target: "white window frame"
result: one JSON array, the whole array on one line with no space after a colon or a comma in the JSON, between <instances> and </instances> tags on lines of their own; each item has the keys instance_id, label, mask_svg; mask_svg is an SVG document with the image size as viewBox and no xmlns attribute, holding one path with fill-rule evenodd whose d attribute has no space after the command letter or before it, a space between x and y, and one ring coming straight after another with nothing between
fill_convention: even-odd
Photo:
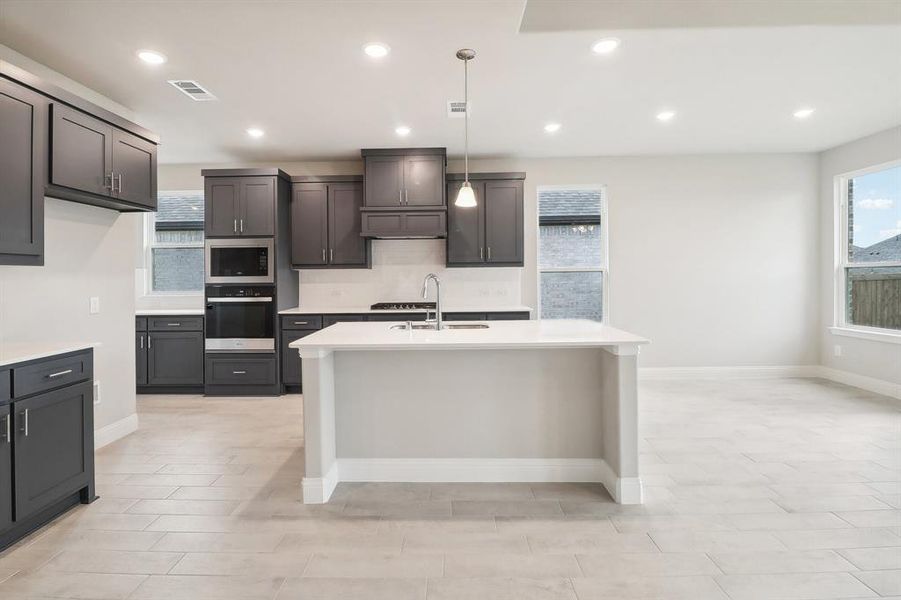
<instances>
[{"instance_id":1,"label":"white window frame","mask_svg":"<svg viewBox=\"0 0 901 600\"><path fill-rule=\"evenodd\" d=\"M143 249L145 269L144 296L182 297L191 299L204 298L204 290L192 291L158 291L153 289L153 268L152 249L157 248L204 248L204 242L176 243L156 242L155 229L156 212L150 212L144 214L143 231ZM205 190L167 190L161 193L168 195L203 195Z\"/></svg>"},{"instance_id":2,"label":"white window frame","mask_svg":"<svg viewBox=\"0 0 901 600\"><path fill-rule=\"evenodd\" d=\"M602 263L600 267L541 267L541 258L540 231L541 227L539 215L537 220L535 233L537 242L536 264L537 272L536 292L537 304L537 318L541 320L541 273L592 272L601 272L602 316L601 324L608 324L610 320L610 287L609 264L609 226L607 192L607 186L602 184L575 184L573 185L541 185L536 188L536 203L537 211L540 215L540 197L541 191L566 190L591 190L600 192L600 227Z\"/></svg>"},{"instance_id":3,"label":"white window frame","mask_svg":"<svg viewBox=\"0 0 901 600\"><path fill-rule=\"evenodd\" d=\"M881 261L861 263L852 263L849 259L849 214L848 183L853 178L901 166L901 160L896 160L841 174L834 178L834 248L833 273L834 305L833 326L829 328L833 335L866 339L896 344L901 344L901 333L895 330L858 325L848 322L847 291L847 268L852 267L901 267L901 261Z\"/></svg>"}]
</instances>

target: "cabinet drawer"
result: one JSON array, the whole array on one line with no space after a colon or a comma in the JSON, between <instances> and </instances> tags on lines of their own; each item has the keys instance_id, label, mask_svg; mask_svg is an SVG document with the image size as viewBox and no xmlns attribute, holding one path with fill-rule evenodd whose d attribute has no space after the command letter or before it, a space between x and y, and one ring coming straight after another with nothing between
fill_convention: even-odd
<instances>
[{"instance_id":1,"label":"cabinet drawer","mask_svg":"<svg viewBox=\"0 0 901 600\"><path fill-rule=\"evenodd\" d=\"M151 331L202 331L203 327L203 317L199 316L186 317L182 316L174 316L170 317L162 316L160 317L152 317L148 318L148 329Z\"/></svg>"},{"instance_id":2,"label":"cabinet drawer","mask_svg":"<svg viewBox=\"0 0 901 600\"><path fill-rule=\"evenodd\" d=\"M136 332L141 332L147 330L148 321L147 317L137 316L135 319L135 326Z\"/></svg>"},{"instance_id":3,"label":"cabinet drawer","mask_svg":"<svg viewBox=\"0 0 901 600\"><path fill-rule=\"evenodd\" d=\"M282 315L281 327L285 330L312 329L314 330L322 328L322 315L304 315Z\"/></svg>"},{"instance_id":4,"label":"cabinet drawer","mask_svg":"<svg viewBox=\"0 0 901 600\"><path fill-rule=\"evenodd\" d=\"M268 385L276 383L276 357L273 355L259 358L244 356L237 357L219 356L208 356L206 360L206 385Z\"/></svg>"},{"instance_id":5,"label":"cabinet drawer","mask_svg":"<svg viewBox=\"0 0 901 600\"><path fill-rule=\"evenodd\" d=\"M447 232L445 211L410 211L406 212L380 211L362 213L362 230L361 235L365 237L384 238L424 238L445 237Z\"/></svg>"},{"instance_id":6,"label":"cabinet drawer","mask_svg":"<svg viewBox=\"0 0 901 600\"><path fill-rule=\"evenodd\" d=\"M517 311L515 312L499 312L487 313L487 320L529 320L530 314L525 311Z\"/></svg>"},{"instance_id":7,"label":"cabinet drawer","mask_svg":"<svg viewBox=\"0 0 901 600\"><path fill-rule=\"evenodd\" d=\"M361 322L366 320L365 315L356 315L349 314L345 315L327 315L323 316L323 327L327 327L342 322Z\"/></svg>"},{"instance_id":8,"label":"cabinet drawer","mask_svg":"<svg viewBox=\"0 0 901 600\"><path fill-rule=\"evenodd\" d=\"M11 374L9 370L4 370L0 369L0 404L6 403L11 397Z\"/></svg>"},{"instance_id":9,"label":"cabinet drawer","mask_svg":"<svg viewBox=\"0 0 901 600\"><path fill-rule=\"evenodd\" d=\"M444 320L449 321L482 321L486 320L486 313L462 312L452 312L450 313L443 313Z\"/></svg>"},{"instance_id":10,"label":"cabinet drawer","mask_svg":"<svg viewBox=\"0 0 901 600\"><path fill-rule=\"evenodd\" d=\"M40 392L92 379L92 351L88 351L66 356L53 358L29 365L13 368L13 393L15 398L19 398Z\"/></svg>"}]
</instances>

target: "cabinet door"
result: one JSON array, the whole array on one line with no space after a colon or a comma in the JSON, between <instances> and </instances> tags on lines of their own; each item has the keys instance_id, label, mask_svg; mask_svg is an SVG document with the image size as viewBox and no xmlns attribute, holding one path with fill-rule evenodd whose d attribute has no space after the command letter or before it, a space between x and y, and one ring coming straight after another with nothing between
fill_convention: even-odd
<instances>
[{"instance_id":1,"label":"cabinet door","mask_svg":"<svg viewBox=\"0 0 901 600\"><path fill-rule=\"evenodd\" d=\"M293 266L319 266L327 264L328 232L327 186L325 184L312 183L308 184L294 184L291 207L291 261Z\"/></svg>"},{"instance_id":2,"label":"cabinet door","mask_svg":"<svg viewBox=\"0 0 901 600\"><path fill-rule=\"evenodd\" d=\"M0 216L0 264L42 264L43 246L43 206L47 137L47 119L48 103L43 97L0 77L0 140L4 140L0 147Z\"/></svg>"},{"instance_id":3,"label":"cabinet door","mask_svg":"<svg viewBox=\"0 0 901 600\"><path fill-rule=\"evenodd\" d=\"M337 183L328 185L328 221L329 263L335 265L367 265L367 247L365 239L360 236L362 224L361 213L363 191L361 183Z\"/></svg>"},{"instance_id":4,"label":"cabinet door","mask_svg":"<svg viewBox=\"0 0 901 600\"><path fill-rule=\"evenodd\" d=\"M240 199L239 234L243 236L257 237L274 235L275 229L276 181L274 177L246 177L241 179Z\"/></svg>"},{"instance_id":5,"label":"cabinet door","mask_svg":"<svg viewBox=\"0 0 901 600\"><path fill-rule=\"evenodd\" d=\"M15 519L21 520L86 486L92 469L93 453L93 422L92 383L88 381L49 392L13 403L14 437Z\"/></svg>"},{"instance_id":6,"label":"cabinet door","mask_svg":"<svg viewBox=\"0 0 901 600\"><path fill-rule=\"evenodd\" d=\"M365 174L364 178L365 192L365 205L371 207L388 206L393 207L400 206L403 201L404 171L404 156L366 156L365 161Z\"/></svg>"},{"instance_id":7,"label":"cabinet door","mask_svg":"<svg viewBox=\"0 0 901 600\"><path fill-rule=\"evenodd\" d=\"M455 265L481 264L484 260L484 182L471 182L477 203L477 207L458 207L453 204L453 200L462 186L462 182L452 182L447 185L447 197L451 199L448 208L448 228L446 261L448 266Z\"/></svg>"},{"instance_id":8,"label":"cabinet door","mask_svg":"<svg viewBox=\"0 0 901 600\"><path fill-rule=\"evenodd\" d=\"M445 206L445 156L409 156L404 159L404 204L410 206Z\"/></svg>"},{"instance_id":9,"label":"cabinet door","mask_svg":"<svg viewBox=\"0 0 901 600\"><path fill-rule=\"evenodd\" d=\"M50 182L55 185L102 196L112 197L112 169L113 128L106 123L58 103L51 106L52 118L52 134L50 171Z\"/></svg>"},{"instance_id":10,"label":"cabinet door","mask_svg":"<svg viewBox=\"0 0 901 600\"><path fill-rule=\"evenodd\" d=\"M147 381L149 385L199 385L203 383L203 377L204 341L202 332L153 332L148 334L148 370Z\"/></svg>"},{"instance_id":11,"label":"cabinet door","mask_svg":"<svg viewBox=\"0 0 901 600\"><path fill-rule=\"evenodd\" d=\"M135 352L136 360L136 385L147 385L147 362L148 358L147 349L147 332L136 332Z\"/></svg>"},{"instance_id":12,"label":"cabinet door","mask_svg":"<svg viewBox=\"0 0 901 600\"><path fill-rule=\"evenodd\" d=\"M281 334L281 373L283 385L301 385L302 377L301 361L297 350L287 347L291 342L316 332L315 330L283 330Z\"/></svg>"},{"instance_id":13,"label":"cabinet door","mask_svg":"<svg viewBox=\"0 0 901 600\"><path fill-rule=\"evenodd\" d=\"M239 178L207 178L205 182L205 236L233 236L238 235Z\"/></svg>"},{"instance_id":14,"label":"cabinet door","mask_svg":"<svg viewBox=\"0 0 901 600\"><path fill-rule=\"evenodd\" d=\"M119 199L155 209L157 205L157 146L153 143L121 130L113 129L112 168L114 175L115 193Z\"/></svg>"},{"instance_id":15,"label":"cabinet door","mask_svg":"<svg viewBox=\"0 0 901 600\"><path fill-rule=\"evenodd\" d=\"M484 186L484 200L486 261L490 263L512 265L523 265L523 183L518 181L485 181Z\"/></svg>"},{"instance_id":16,"label":"cabinet door","mask_svg":"<svg viewBox=\"0 0 901 600\"><path fill-rule=\"evenodd\" d=\"M10 405L0 405L0 533L12 524L12 491L13 487L12 458L11 450L13 429L11 420Z\"/></svg>"}]
</instances>

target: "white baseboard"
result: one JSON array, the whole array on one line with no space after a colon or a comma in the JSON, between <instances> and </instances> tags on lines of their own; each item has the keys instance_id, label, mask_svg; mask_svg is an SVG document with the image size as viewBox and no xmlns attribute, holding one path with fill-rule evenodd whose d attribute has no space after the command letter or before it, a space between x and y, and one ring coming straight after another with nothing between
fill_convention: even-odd
<instances>
[{"instance_id":1,"label":"white baseboard","mask_svg":"<svg viewBox=\"0 0 901 600\"><path fill-rule=\"evenodd\" d=\"M339 481L338 472L338 463L336 462L329 470L324 477L316 478L303 477L302 482L303 503L307 504L322 504L328 501L335 489Z\"/></svg>"},{"instance_id":2,"label":"white baseboard","mask_svg":"<svg viewBox=\"0 0 901 600\"><path fill-rule=\"evenodd\" d=\"M415 459L398 458L394 459L338 459L340 481L392 482L424 482L428 483L447 482L602 482L606 463L601 459Z\"/></svg>"},{"instance_id":3,"label":"white baseboard","mask_svg":"<svg viewBox=\"0 0 901 600\"><path fill-rule=\"evenodd\" d=\"M639 368L639 378L643 380L676 380L699 379L749 379L795 377L818 377L820 367L813 365L802 365L798 366L750 366L728 367L687 367Z\"/></svg>"},{"instance_id":4,"label":"white baseboard","mask_svg":"<svg viewBox=\"0 0 901 600\"><path fill-rule=\"evenodd\" d=\"M139 425L138 414L133 414L94 431L94 446L95 450L99 449L112 443L136 431Z\"/></svg>"},{"instance_id":5,"label":"white baseboard","mask_svg":"<svg viewBox=\"0 0 901 600\"><path fill-rule=\"evenodd\" d=\"M624 504L641 504L643 501L642 483L639 477L633 477L621 478L616 475L605 461L600 461L602 464L602 478L601 482L617 503Z\"/></svg>"},{"instance_id":6,"label":"white baseboard","mask_svg":"<svg viewBox=\"0 0 901 600\"><path fill-rule=\"evenodd\" d=\"M844 371L822 366L818 368L818 373L814 376L822 378L893 398L901 400L901 385L887 381Z\"/></svg>"}]
</instances>

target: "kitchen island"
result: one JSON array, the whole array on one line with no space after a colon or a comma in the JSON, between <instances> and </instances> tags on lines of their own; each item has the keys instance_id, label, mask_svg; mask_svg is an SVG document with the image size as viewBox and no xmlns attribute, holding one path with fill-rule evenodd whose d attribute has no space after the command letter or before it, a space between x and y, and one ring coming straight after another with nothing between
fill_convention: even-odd
<instances>
[{"instance_id":1,"label":"kitchen island","mask_svg":"<svg viewBox=\"0 0 901 600\"><path fill-rule=\"evenodd\" d=\"M633 334L586 320L534 320L446 325L447 330L419 329L423 324L377 322L336 324L291 343L302 358L305 450L304 503L326 503L340 481L421 482L601 482L618 503L639 504L642 496L638 468L637 404L637 359L639 347L648 341Z\"/></svg>"}]
</instances>

